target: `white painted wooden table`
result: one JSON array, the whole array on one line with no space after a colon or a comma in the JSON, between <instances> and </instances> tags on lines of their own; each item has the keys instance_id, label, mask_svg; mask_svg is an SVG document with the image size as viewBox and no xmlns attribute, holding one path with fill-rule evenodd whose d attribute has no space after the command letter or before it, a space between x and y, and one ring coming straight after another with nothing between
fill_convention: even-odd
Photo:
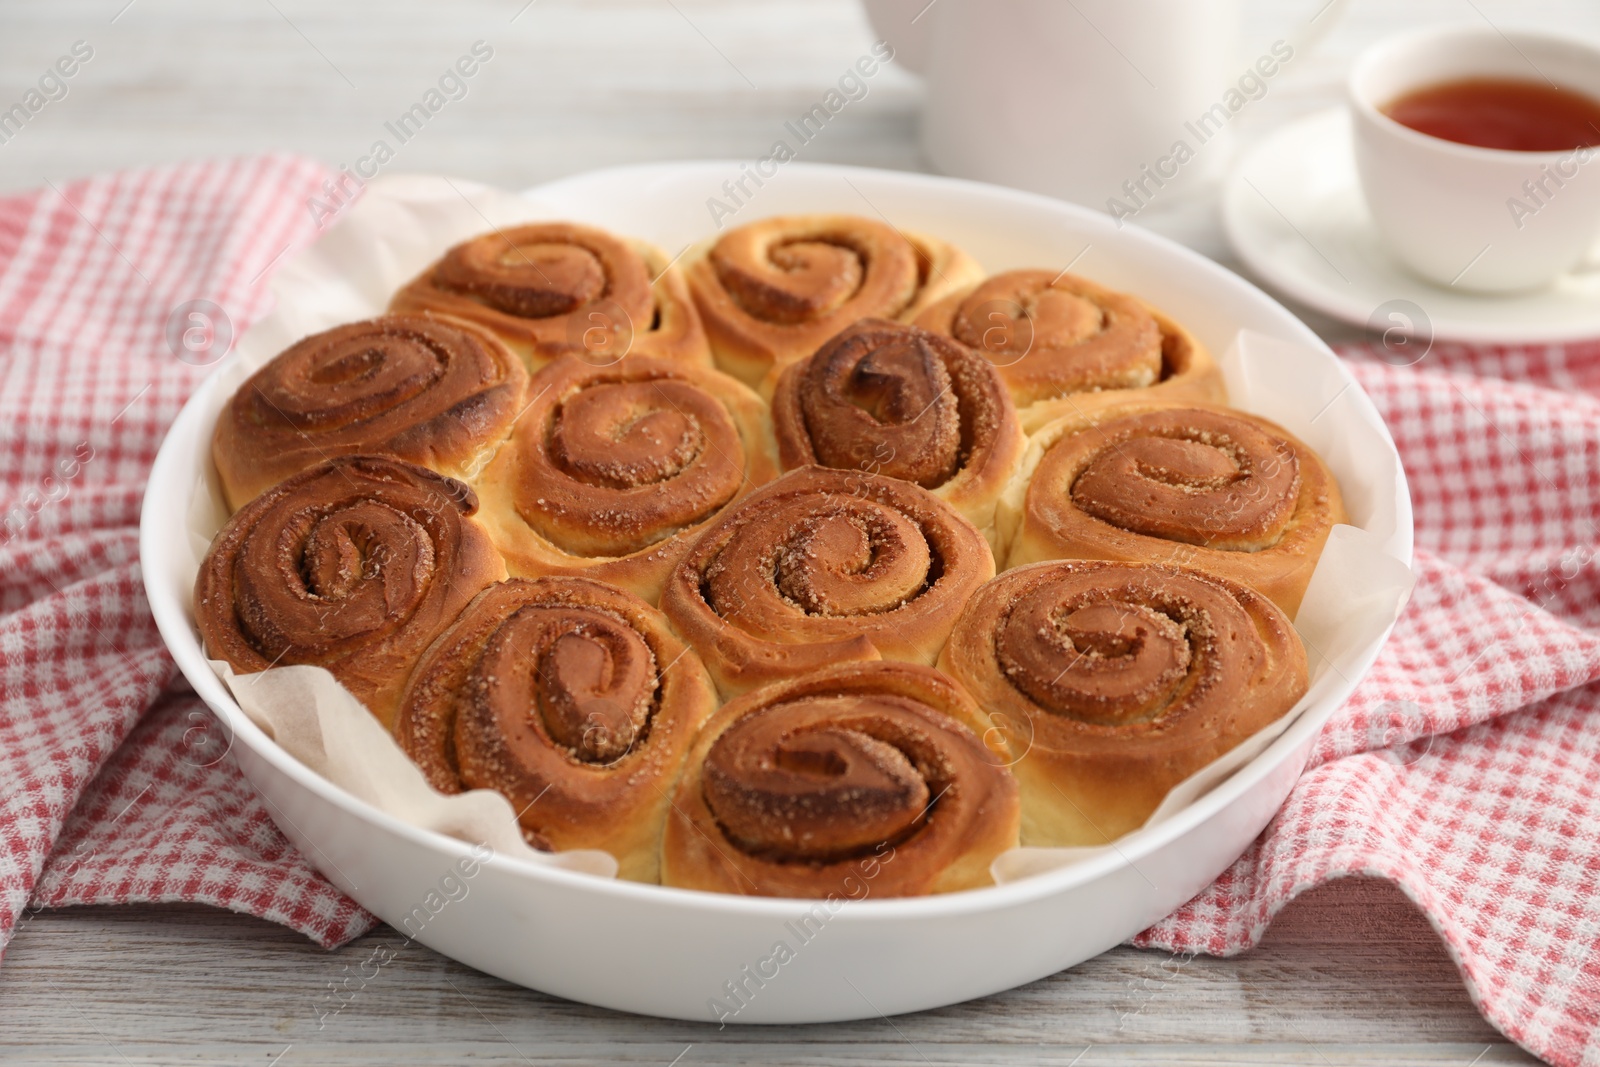
<instances>
[{"instance_id":1,"label":"white painted wooden table","mask_svg":"<svg viewBox=\"0 0 1600 1067\"><path fill-rule=\"evenodd\" d=\"M333 954L267 922L195 906L66 909L29 918L0 966L0 1061L61 1063L679 1063L1021 1063L1188 1062L1438 1064L1533 1062L1479 1018L1443 948L1419 913L1388 884L1354 879L1312 892L1282 913L1261 948L1233 960L1177 959L1125 948L1020 990L932 1013L846 1025L728 1029L623 1016L543 997L482 975L411 945L338 1016L318 1021L320 996L380 945L400 942L386 927ZM67 91L0 147L0 192L103 170L196 156L287 150L350 164L476 40L488 43L494 57L388 168L451 172L514 188L607 164L698 157L756 158L872 41L855 0L636 0L346 4L300 0L9 0L0 10L0 105L7 107L77 40L94 48ZM1241 144L1292 117L1334 103L1349 59L1368 42L1403 26L1444 19L1550 26L1600 37L1600 4L1587 0L1356 0L1336 31L1238 119ZM915 139L919 81L891 66L803 152L804 159L923 170ZM1138 219L1230 264L1212 203L1204 200ZM1251 0L1250 31L1261 42L1293 33L1322 0ZM1307 315L1330 338L1349 332Z\"/></svg>"}]
</instances>

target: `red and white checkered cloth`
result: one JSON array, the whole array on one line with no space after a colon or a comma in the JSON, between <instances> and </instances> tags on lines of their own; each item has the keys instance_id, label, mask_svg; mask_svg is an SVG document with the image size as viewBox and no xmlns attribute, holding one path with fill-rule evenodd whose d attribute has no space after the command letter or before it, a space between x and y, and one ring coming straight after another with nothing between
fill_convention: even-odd
<instances>
[{"instance_id":1,"label":"red and white checkered cloth","mask_svg":"<svg viewBox=\"0 0 1600 1067\"><path fill-rule=\"evenodd\" d=\"M282 922L331 947L364 932L375 920L325 881L278 834L260 800L216 748L201 704L177 676L146 609L137 565L137 516L144 479L164 430L205 370L176 359L164 338L171 309L192 298L215 301L240 332L264 310L270 265L315 235L305 202L329 173L306 160L271 157L122 173L0 200L0 743L0 945L35 908L84 903L180 900L211 903ZM1445 937L1483 1013L1512 1039L1557 1065L1600 1064L1600 720L1589 711L1600 697L1600 344L1474 349L1438 345L1417 367L1394 368L1359 350L1346 353L1397 437L1416 504L1419 586L1373 673L1321 735L1310 768L1261 840L1210 888L1136 941L1176 951L1230 954L1255 944L1276 912L1301 891L1347 873L1377 874L1401 884Z\"/></svg>"}]
</instances>

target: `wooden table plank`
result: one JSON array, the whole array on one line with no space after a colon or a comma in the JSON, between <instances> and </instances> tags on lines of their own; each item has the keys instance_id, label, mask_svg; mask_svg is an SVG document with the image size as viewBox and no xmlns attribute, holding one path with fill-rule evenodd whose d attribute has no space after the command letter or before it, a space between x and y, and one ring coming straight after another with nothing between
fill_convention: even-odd
<instances>
[{"instance_id":1,"label":"wooden table plank","mask_svg":"<svg viewBox=\"0 0 1600 1067\"><path fill-rule=\"evenodd\" d=\"M474 971L382 928L342 949L327 953L286 929L251 918L196 906L101 907L39 912L19 932L0 972L0 1009L5 1044L15 1056L42 1063L265 1062L288 1049L281 1063L668 1063L690 1045L680 1064L1029 1063L1340 1063L1451 1064L1535 1062L1499 1036L1467 1003L1457 971L1424 918L1393 886L1377 880L1348 879L1308 894L1283 911L1259 950L1226 960L1120 948L1078 967L1005 994L917 1015L823 1026L727 1027L635 1017L546 997ZM357 973L380 945L400 950L339 1013L327 1015L326 985Z\"/></svg>"}]
</instances>

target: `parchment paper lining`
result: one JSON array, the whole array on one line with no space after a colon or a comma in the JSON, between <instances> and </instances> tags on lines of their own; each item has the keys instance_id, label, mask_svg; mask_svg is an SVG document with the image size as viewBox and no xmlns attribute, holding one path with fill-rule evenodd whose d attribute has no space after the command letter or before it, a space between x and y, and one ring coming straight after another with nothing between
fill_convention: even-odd
<instances>
[{"instance_id":1,"label":"parchment paper lining","mask_svg":"<svg viewBox=\"0 0 1600 1067\"><path fill-rule=\"evenodd\" d=\"M1264 750L1308 707L1327 696L1376 644L1405 603L1412 584L1411 570L1384 549L1397 531L1372 527L1378 501L1394 497L1399 477L1397 458L1375 436L1343 434L1336 407L1355 400L1334 367L1293 356L1291 343L1242 331L1221 361L1232 405L1272 418L1317 450L1335 470L1352 520L1369 528L1335 527L1294 622L1308 649L1311 689L1290 713L1179 785L1145 825L1160 823L1204 795ZM336 325L382 313L391 294L452 244L495 227L561 215L534 200L468 182L428 176L403 175L377 179L316 244L285 261L273 281L276 309L245 332L218 385L229 396L255 370L297 339ZM546 854L525 845L509 801L488 789L447 797L434 792L389 734L324 669L306 666L281 667L237 678L224 662L211 661L249 718L293 756L338 786L400 819L529 860L614 878L617 864L607 853L585 850ZM186 525L191 553L190 582L226 513L215 471L208 462L192 498ZM1089 849L1018 848L1000 856L991 869L1001 883L1081 861L1114 846Z\"/></svg>"}]
</instances>

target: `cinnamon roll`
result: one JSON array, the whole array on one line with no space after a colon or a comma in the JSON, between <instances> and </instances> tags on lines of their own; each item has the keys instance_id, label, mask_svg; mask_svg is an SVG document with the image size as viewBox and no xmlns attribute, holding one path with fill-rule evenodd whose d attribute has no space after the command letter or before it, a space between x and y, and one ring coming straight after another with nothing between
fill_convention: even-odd
<instances>
[{"instance_id":1,"label":"cinnamon roll","mask_svg":"<svg viewBox=\"0 0 1600 1067\"><path fill-rule=\"evenodd\" d=\"M594 367L570 355L550 364L530 379L530 401L506 444L474 483L483 500L483 521L514 575L580 574L613 582L654 603L667 576L697 535L726 505L777 474L776 456L763 404L754 392L716 370L637 355L610 367Z\"/></svg>"},{"instance_id":2,"label":"cinnamon roll","mask_svg":"<svg viewBox=\"0 0 1600 1067\"><path fill-rule=\"evenodd\" d=\"M502 561L473 518L478 501L466 484L388 457L352 456L334 459L293 476L250 501L222 526L199 569L194 598L196 621L209 657L226 660L238 674L255 673L276 665L309 664L326 668L387 727L391 727L400 693L417 658L478 592L506 575Z\"/></svg>"},{"instance_id":3,"label":"cinnamon roll","mask_svg":"<svg viewBox=\"0 0 1600 1067\"><path fill-rule=\"evenodd\" d=\"M947 296L914 319L917 325L954 338L984 355L996 367L1022 413L1025 428L1030 430L1062 412L1049 409L1033 414L1030 407L1076 393L1159 388L1165 398L1222 402L1225 398L1220 371L1202 345L1182 327L1133 296L1110 289L1076 275L1045 270L1018 270L999 274Z\"/></svg>"},{"instance_id":4,"label":"cinnamon roll","mask_svg":"<svg viewBox=\"0 0 1600 1067\"><path fill-rule=\"evenodd\" d=\"M899 320L910 323L925 310L954 291L982 280L984 272L980 264L961 248L947 241L921 233L898 231L913 247L917 255L918 287L910 303L899 314Z\"/></svg>"},{"instance_id":5,"label":"cinnamon roll","mask_svg":"<svg viewBox=\"0 0 1600 1067\"><path fill-rule=\"evenodd\" d=\"M982 276L979 267L958 248L936 239L902 233L886 223L848 215L806 215L768 218L736 229L688 254L685 269L720 368L752 385L759 384L771 369L810 355L837 332L862 317L894 318L916 312L952 289Z\"/></svg>"},{"instance_id":6,"label":"cinnamon roll","mask_svg":"<svg viewBox=\"0 0 1600 1067\"><path fill-rule=\"evenodd\" d=\"M720 690L727 696L835 663L889 658L932 664L962 603L995 572L991 551L977 527L931 493L901 479L811 466L799 468L747 497L706 531L670 577L662 599L663 610L701 654Z\"/></svg>"},{"instance_id":7,"label":"cinnamon roll","mask_svg":"<svg viewBox=\"0 0 1600 1067\"><path fill-rule=\"evenodd\" d=\"M1020 463L1025 443L1015 410L997 373L980 355L949 339L912 326L868 318L844 329L811 357L790 365L779 377L771 400L780 460L786 469L809 464L895 476L928 489L967 517L995 544L995 502Z\"/></svg>"},{"instance_id":8,"label":"cinnamon roll","mask_svg":"<svg viewBox=\"0 0 1600 1067\"><path fill-rule=\"evenodd\" d=\"M493 336L468 323L429 316L387 316L336 327L298 341L251 376L224 406L213 437L213 456L228 504L235 509L286 477L326 459L359 453L388 454L458 477L470 476L506 434L524 401L527 374L520 360Z\"/></svg>"},{"instance_id":9,"label":"cinnamon roll","mask_svg":"<svg viewBox=\"0 0 1600 1067\"><path fill-rule=\"evenodd\" d=\"M1123 405L1056 420L1033 436L1020 474L1008 489L999 511L1002 530L1015 530L1008 557L1008 567L1046 559L1079 558L1178 563L1252 586L1292 615L1296 612L1333 524L1347 522L1337 481L1318 455L1279 426L1259 416L1220 407L1149 402Z\"/></svg>"},{"instance_id":10,"label":"cinnamon roll","mask_svg":"<svg viewBox=\"0 0 1600 1067\"><path fill-rule=\"evenodd\" d=\"M494 332L535 368L568 353L597 365L609 365L631 354L709 364L710 349L683 277L658 248L641 241L618 237L596 228L573 223L549 222L512 226L459 243L393 297L391 312L437 311L476 323Z\"/></svg>"},{"instance_id":11,"label":"cinnamon roll","mask_svg":"<svg viewBox=\"0 0 1600 1067\"><path fill-rule=\"evenodd\" d=\"M1141 826L1173 787L1290 710L1307 690L1306 654L1286 615L1266 598L1235 581L1174 566L1074 560L1038 564L1007 571L981 589L961 616L939 663L990 715L996 737L1004 738L1022 794L1022 844L1038 846L1102 845Z\"/></svg>"},{"instance_id":12,"label":"cinnamon roll","mask_svg":"<svg viewBox=\"0 0 1600 1067\"><path fill-rule=\"evenodd\" d=\"M404 693L395 729L397 739L435 787L446 794L480 787L496 790L509 798L531 843L550 851L597 847L617 857L621 878L658 882L661 832L673 786L696 731L716 706L714 689L699 659L671 631L660 613L632 594L586 578L511 579L484 590L423 656Z\"/></svg>"},{"instance_id":13,"label":"cinnamon roll","mask_svg":"<svg viewBox=\"0 0 1600 1067\"><path fill-rule=\"evenodd\" d=\"M1228 398L1221 368L1205 346L1181 325L1156 309L1150 308L1161 335L1161 362L1156 381L1149 386L1129 389L1102 389L1089 393L1071 393L1034 402L1019 410L1019 417L1025 433L1033 433L1048 423L1064 416L1125 403L1150 401L1226 405Z\"/></svg>"},{"instance_id":14,"label":"cinnamon roll","mask_svg":"<svg viewBox=\"0 0 1600 1067\"><path fill-rule=\"evenodd\" d=\"M901 663L845 664L804 675L746 695L724 706L700 733L688 757L663 837L662 876L666 885L736 894L850 900L947 892L991 884L990 863L1018 841L1018 792L1002 751L984 744L989 724L963 691L932 668Z\"/></svg>"}]
</instances>

